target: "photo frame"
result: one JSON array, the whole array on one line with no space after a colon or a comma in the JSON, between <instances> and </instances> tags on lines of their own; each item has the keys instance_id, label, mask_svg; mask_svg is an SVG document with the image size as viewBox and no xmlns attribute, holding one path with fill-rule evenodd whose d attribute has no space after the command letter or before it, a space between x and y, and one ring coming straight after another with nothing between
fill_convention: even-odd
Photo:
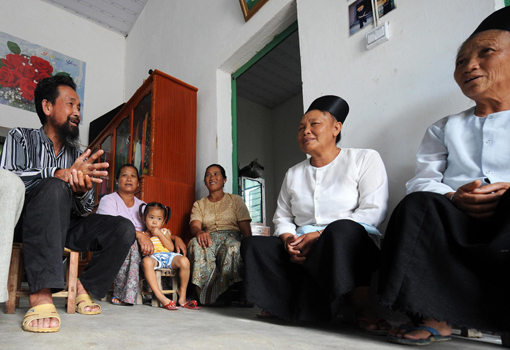
<instances>
[{"instance_id":1,"label":"photo frame","mask_svg":"<svg viewBox=\"0 0 510 350\"><path fill-rule=\"evenodd\" d=\"M269 0L239 0L242 11L244 16L245 22L247 22L264 4Z\"/></svg>"},{"instance_id":2,"label":"photo frame","mask_svg":"<svg viewBox=\"0 0 510 350\"><path fill-rule=\"evenodd\" d=\"M349 20L349 35L351 36L374 22L373 5L372 0L357 0L348 6Z\"/></svg>"},{"instance_id":3,"label":"photo frame","mask_svg":"<svg viewBox=\"0 0 510 350\"><path fill-rule=\"evenodd\" d=\"M381 18L382 17L396 8L394 1L395 0L377 0L377 18Z\"/></svg>"}]
</instances>

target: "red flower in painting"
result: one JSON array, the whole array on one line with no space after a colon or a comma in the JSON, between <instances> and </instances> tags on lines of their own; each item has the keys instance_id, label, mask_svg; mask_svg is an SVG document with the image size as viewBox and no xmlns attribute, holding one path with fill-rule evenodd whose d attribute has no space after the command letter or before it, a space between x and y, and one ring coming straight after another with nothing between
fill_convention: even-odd
<instances>
[{"instance_id":1,"label":"red flower in painting","mask_svg":"<svg viewBox=\"0 0 510 350\"><path fill-rule=\"evenodd\" d=\"M10 53L12 54L7 54L6 57L1 59L4 65L13 70L14 70L18 67L23 65L23 63L28 64L28 57L17 54L14 54Z\"/></svg>"},{"instance_id":2,"label":"red flower in painting","mask_svg":"<svg viewBox=\"0 0 510 350\"><path fill-rule=\"evenodd\" d=\"M38 82L39 82L44 79L49 77L51 76L47 73L39 73L36 78L35 80Z\"/></svg>"},{"instance_id":3,"label":"red flower in painting","mask_svg":"<svg viewBox=\"0 0 510 350\"><path fill-rule=\"evenodd\" d=\"M34 79L36 75L36 73L35 68L28 64L21 64L23 65L17 67L14 72L20 79L25 78Z\"/></svg>"},{"instance_id":4,"label":"red flower in painting","mask_svg":"<svg viewBox=\"0 0 510 350\"><path fill-rule=\"evenodd\" d=\"M53 68L49 62L44 59L41 58L36 56L31 56L30 58L30 62L35 69L39 72L39 74L45 73L49 76L53 73Z\"/></svg>"},{"instance_id":5,"label":"red flower in painting","mask_svg":"<svg viewBox=\"0 0 510 350\"><path fill-rule=\"evenodd\" d=\"M19 83L19 87L21 92L21 94L26 100L30 101L34 100L34 92L36 87L36 83L32 80L27 78L22 78Z\"/></svg>"},{"instance_id":6,"label":"red flower in painting","mask_svg":"<svg viewBox=\"0 0 510 350\"><path fill-rule=\"evenodd\" d=\"M4 66L0 68L0 85L4 86L5 87L14 87L18 86L18 82L19 78L15 75L13 71L6 66Z\"/></svg>"}]
</instances>

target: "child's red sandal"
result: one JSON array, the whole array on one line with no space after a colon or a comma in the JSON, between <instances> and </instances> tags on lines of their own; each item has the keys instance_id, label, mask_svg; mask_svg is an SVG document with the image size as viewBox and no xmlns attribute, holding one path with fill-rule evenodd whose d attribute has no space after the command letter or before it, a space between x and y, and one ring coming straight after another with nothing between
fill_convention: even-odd
<instances>
[{"instance_id":1,"label":"child's red sandal","mask_svg":"<svg viewBox=\"0 0 510 350\"><path fill-rule=\"evenodd\" d=\"M201 307L197 306L197 301L195 300L188 300L183 306L183 307L188 309L197 310L201 309Z\"/></svg>"},{"instance_id":2,"label":"child's red sandal","mask_svg":"<svg viewBox=\"0 0 510 350\"><path fill-rule=\"evenodd\" d=\"M176 306L176 305L175 301L171 300L168 304L163 306L165 309L170 310L176 310L180 308L181 307Z\"/></svg>"}]
</instances>

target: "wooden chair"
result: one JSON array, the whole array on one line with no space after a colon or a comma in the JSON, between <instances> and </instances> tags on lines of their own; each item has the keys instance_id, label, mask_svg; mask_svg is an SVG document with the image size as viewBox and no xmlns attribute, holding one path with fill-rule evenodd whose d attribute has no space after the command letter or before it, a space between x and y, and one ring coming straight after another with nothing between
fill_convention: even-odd
<instances>
[{"instance_id":1,"label":"wooden chair","mask_svg":"<svg viewBox=\"0 0 510 350\"><path fill-rule=\"evenodd\" d=\"M178 284L177 279L177 275L175 271L169 268L164 268L162 269L155 270L156 274L157 283L159 287L163 294L173 294L171 299L177 303L178 298L177 293L177 288ZM139 287L139 291L137 299L137 304L142 304L143 302L142 295L152 295L152 307L160 307L161 304L152 291L148 292L143 290L143 282L144 281L140 280ZM162 283L162 277L171 277L172 285L172 289L168 290L163 290Z\"/></svg>"},{"instance_id":2,"label":"wooden chair","mask_svg":"<svg viewBox=\"0 0 510 350\"><path fill-rule=\"evenodd\" d=\"M25 289L21 289L21 280L24 272L24 268L22 250L22 243L13 243L8 280L8 290L9 298L5 305L4 313L13 314L18 306L19 308L19 297L29 297L29 291ZM52 294L53 297L63 297L67 298L67 313L75 313L76 304L76 291L79 256L79 252L68 250L70 249L65 248L64 255L67 256L67 273L66 290Z\"/></svg>"}]
</instances>

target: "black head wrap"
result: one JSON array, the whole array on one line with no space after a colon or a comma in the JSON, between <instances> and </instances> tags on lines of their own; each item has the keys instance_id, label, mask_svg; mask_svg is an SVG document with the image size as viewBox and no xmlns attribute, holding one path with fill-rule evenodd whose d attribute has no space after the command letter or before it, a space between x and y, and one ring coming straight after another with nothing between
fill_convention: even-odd
<instances>
[{"instance_id":1,"label":"black head wrap","mask_svg":"<svg viewBox=\"0 0 510 350\"><path fill-rule=\"evenodd\" d=\"M490 15L484 20L482 22L477 28L471 35L470 38L481 32L489 30L501 30L510 31L510 5L494 12Z\"/></svg>"},{"instance_id":2,"label":"black head wrap","mask_svg":"<svg viewBox=\"0 0 510 350\"><path fill-rule=\"evenodd\" d=\"M349 106L346 101L339 97L331 95L327 95L318 98L312 102L306 113L312 110L317 110L326 111L333 115L337 120L343 124L349 112Z\"/></svg>"}]
</instances>

